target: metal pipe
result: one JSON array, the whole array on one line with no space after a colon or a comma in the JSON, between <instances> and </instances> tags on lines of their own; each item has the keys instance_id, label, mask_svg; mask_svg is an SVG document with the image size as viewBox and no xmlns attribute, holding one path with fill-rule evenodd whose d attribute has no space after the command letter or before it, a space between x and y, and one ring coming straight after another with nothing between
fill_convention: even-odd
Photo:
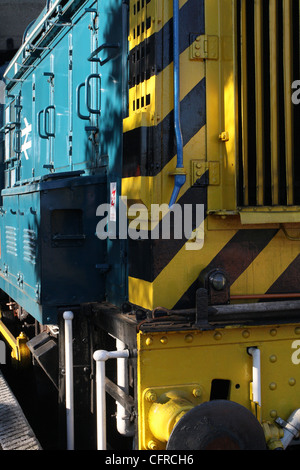
<instances>
[{"instance_id":1,"label":"metal pipe","mask_svg":"<svg viewBox=\"0 0 300 470\"><path fill-rule=\"evenodd\" d=\"M97 420L97 450L106 450L106 407L105 384L105 363L108 359L119 358L129 358L129 350L113 351L98 350L94 352L93 357L96 362L96 398Z\"/></svg>"},{"instance_id":2,"label":"metal pipe","mask_svg":"<svg viewBox=\"0 0 300 470\"><path fill-rule=\"evenodd\" d=\"M174 125L177 149L177 164L175 174L175 179L174 186L169 205L171 207L176 201L180 190L186 180L186 176L184 172L183 159L183 142L180 119L180 58L179 35L179 0L173 0L173 65L174 71L173 75L174 87Z\"/></svg>"},{"instance_id":3,"label":"metal pipe","mask_svg":"<svg viewBox=\"0 0 300 470\"><path fill-rule=\"evenodd\" d=\"M74 403L73 380L73 367L72 330L72 321L74 316L72 311L66 311L63 315L65 322L65 361L66 393L66 413L67 435L67 450L74 450Z\"/></svg>"},{"instance_id":4,"label":"metal pipe","mask_svg":"<svg viewBox=\"0 0 300 470\"><path fill-rule=\"evenodd\" d=\"M241 300L262 299L273 299L296 298L300 298L300 293L287 293L283 294L260 294L254 295L256 294L242 295L234 295L230 296L231 301L232 300Z\"/></svg>"},{"instance_id":5,"label":"metal pipe","mask_svg":"<svg viewBox=\"0 0 300 470\"><path fill-rule=\"evenodd\" d=\"M118 432L122 435L129 437L134 435L134 427L132 423L130 423L130 413L117 401L117 416L116 416ZM121 358L117 358L117 384L127 395L129 394L128 373L128 363L127 358ZM116 346L118 351L125 351L125 344L117 338L116 342Z\"/></svg>"},{"instance_id":6,"label":"metal pipe","mask_svg":"<svg viewBox=\"0 0 300 470\"><path fill-rule=\"evenodd\" d=\"M282 439L281 440L284 449L286 449L293 439L298 437L299 436L300 428L300 409L296 409L289 417L287 422L285 422L279 418L276 419L276 422L284 427L284 435Z\"/></svg>"},{"instance_id":7,"label":"metal pipe","mask_svg":"<svg viewBox=\"0 0 300 470\"><path fill-rule=\"evenodd\" d=\"M257 405L261 406L261 371L260 350L257 348L249 348L248 352L253 358L253 365L252 369L253 379L252 393L253 397L253 402L259 404Z\"/></svg>"}]
</instances>

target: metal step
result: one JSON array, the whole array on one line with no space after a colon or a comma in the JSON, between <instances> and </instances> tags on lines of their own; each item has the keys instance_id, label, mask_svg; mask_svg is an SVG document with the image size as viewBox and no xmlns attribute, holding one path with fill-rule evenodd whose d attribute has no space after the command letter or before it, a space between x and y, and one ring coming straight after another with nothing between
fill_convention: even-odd
<instances>
[{"instance_id":1,"label":"metal step","mask_svg":"<svg viewBox=\"0 0 300 470\"><path fill-rule=\"evenodd\" d=\"M0 370L0 450L43 450L26 418L20 406L7 383Z\"/></svg>"}]
</instances>

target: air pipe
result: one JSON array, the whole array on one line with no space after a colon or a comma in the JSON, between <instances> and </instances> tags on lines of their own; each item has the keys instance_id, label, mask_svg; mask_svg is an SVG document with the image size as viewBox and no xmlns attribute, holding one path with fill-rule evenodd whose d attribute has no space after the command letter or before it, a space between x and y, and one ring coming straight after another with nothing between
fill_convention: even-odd
<instances>
[{"instance_id":1,"label":"air pipe","mask_svg":"<svg viewBox=\"0 0 300 470\"><path fill-rule=\"evenodd\" d=\"M106 403L105 380L105 363L108 359L129 358L129 350L109 351L102 350L98 350L94 352L93 357L96 362L96 399L97 421L97 450L106 450Z\"/></svg>"},{"instance_id":2,"label":"air pipe","mask_svg":"<svg viewBox=\"0 0 300 470\"><path fill-rule=\"evenodd\" d=\"M67 450L74 450L74 403L73 380L73 351L72 344L73 340L72 335L72 321L74 316L72 311L65 311L63 315L65 322L65 374L66 396L66 415L67 437Z\"/></svg>"},{"instance_id":3,"label":"air pipe","mask_svg":"<svg viewBox=\"0 0 300 470\"><path fill-rule=\"evenodd\" d=\"M186 175L184 171L183 160L183 142L180 119L180 63L179 40L179 0L173 0L173 60L174 74L173 78L174 82L174 125L177 150L177 165L174 174L175 181L173 190L169 204L171 208L176 201L179 193L186 180Z\"/></svg>"}]
</instances>

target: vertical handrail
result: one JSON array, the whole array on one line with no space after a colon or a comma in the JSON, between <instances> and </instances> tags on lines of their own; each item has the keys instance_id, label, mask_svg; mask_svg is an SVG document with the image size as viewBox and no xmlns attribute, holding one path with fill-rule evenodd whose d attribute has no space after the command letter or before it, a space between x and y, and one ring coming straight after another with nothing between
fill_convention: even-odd
<instances>
[{"instance_id":1,"label":"vertical handrail","mask_svg":"<svg viewBox=\"0 0 300 470\"><path fill-rule=\"evenodd\" d=\"M253 402L258 404L258 406L261 406L261 369L260 350L257 348L252 347L254 348L249 348L248 352L253 357L252 376L253 383L252 390Z\"/></svg>"},{"instance_id":2,"label":"vertical handrail","mask_svg":"<svg viewBox=\"0 0 300 470\"><path fill-rule=\"evenodd\" d=\"M96 362L96 401L97 423L97 450L106 450L106 403L105 380L105 363L108 359L129 358L129 350L109 351L102 350L98 350L94 352L93 357Z\"/></svg>"},{"instance_id":3,"label":"vertical handrail","mask_svg":"<svg viewBox=\"0 0 300 470\"><path fill-rule=\"evenodd\" d=\"M65 322L65 371L66 399L66 413L67 435L67 450L74 450L74 402L73 379L73 366L72 329L73 312L69 311L65 311L63 315Z\"/></svg>"}]
</instances>

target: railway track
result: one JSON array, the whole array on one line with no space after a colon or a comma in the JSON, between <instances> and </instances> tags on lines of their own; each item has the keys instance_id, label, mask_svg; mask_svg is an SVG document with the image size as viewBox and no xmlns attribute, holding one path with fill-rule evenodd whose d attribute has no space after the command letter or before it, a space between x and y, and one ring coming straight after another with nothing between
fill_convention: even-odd
<instances>
[{"instance_id":1,"label":"railway track","mask_svg":"<svg viewBox=\"0 0 300 470\"><path fill-rule=\"evenodd\" d=\"M23 412L21 407L8 384L1 371L0 372L0 450L43 450L29 423Z\"/></svg>"}]
</instances>

